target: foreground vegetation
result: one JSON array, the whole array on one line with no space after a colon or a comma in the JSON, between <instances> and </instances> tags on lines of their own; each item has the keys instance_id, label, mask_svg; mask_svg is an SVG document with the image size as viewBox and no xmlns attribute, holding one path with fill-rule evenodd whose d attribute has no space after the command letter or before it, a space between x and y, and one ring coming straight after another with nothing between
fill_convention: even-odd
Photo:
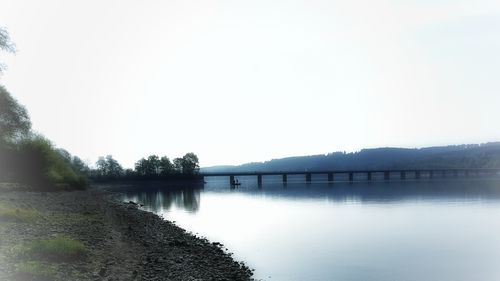
<instances>
[{"instance_id":1,"label":"foreground vegetation","mask_svg":"<svg viewBox=\"0 0 500 281\"><path fill-rule=\"evenodd\" d=\"M46 239L39 239L24 243L15 248L14 253L16 256L24 258L53 261L69 261L83 258L86 252L86 247L79 241L63 236L58 236Z\"/></svg>"},{"instance_id":2,"label":"foreground vegetation","mask_svg":"<svg viewBox=\"0 0 500 281\"><path fill-rule=\"evenodd\" d=\"M73 157L63 150L55 148L51 142L46 138L39 134L34 133L31 129L31 122L27 110L8 92L6 88L0 85L0 182L15 182L24 184L33 188L41 189L58 188L84 188L87 184L87 179L78 171L79 164L84 163L77 157ZM0 28L0 49L9 52L15 52L15 45L11 42L9 34L5 30ZM4 67L0 63L0 75Z\"/></svg>"},{"instance_id":3,"label":"foreground vegetation","mask_svg":"<svg viewBox=\"0 0 500 281\"><path fill-rule=\"evenodd\" d=\"M55 148L51 142L46 138L39 134L34 133L31 129L31 123L26 109L16 101L4 87L0 85L0 181L7 182L17 182L37 189L66 188L85 188L88 183L80 168L83 162L77 156L72 156L64 150Z\"/></svg>"}]
</instances>

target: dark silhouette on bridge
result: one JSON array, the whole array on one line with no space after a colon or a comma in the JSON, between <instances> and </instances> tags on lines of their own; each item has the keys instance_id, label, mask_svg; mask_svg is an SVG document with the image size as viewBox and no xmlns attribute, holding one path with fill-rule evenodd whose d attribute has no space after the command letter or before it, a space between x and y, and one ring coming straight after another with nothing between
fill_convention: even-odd
<instances>
[{"instance_id":1,"label":"dark silhouette on bridge","mask_svg":"<svg viewBox=\"0 0 500 281\"><path fill-rule=\"evenodd\" d=\"M404 180L413 178L417 180L423 178L432 179L438 177L442 178L450 176L456 177L460 176L479 175L495 175L500 173L500 168L493 169L482 168L478 169L425 169L377 170L359 170L325 171L273 171L251 172L211 172L201 173L201 176L206 177L229 177L229 182L232 186L237 176L256 176L259 187L262 186L263 176L272 176L281 175L283 183L287 183L289 175L304 175L306 182L312 182L312 175L327 175L328 181L334 183L337 175L347 175L349 182L360 181L373 181L377 175L382 175L383 180L388 181L394 179ZM360 179L358 175L364 175L366 176Z\"/></svg>"}]
</instances>

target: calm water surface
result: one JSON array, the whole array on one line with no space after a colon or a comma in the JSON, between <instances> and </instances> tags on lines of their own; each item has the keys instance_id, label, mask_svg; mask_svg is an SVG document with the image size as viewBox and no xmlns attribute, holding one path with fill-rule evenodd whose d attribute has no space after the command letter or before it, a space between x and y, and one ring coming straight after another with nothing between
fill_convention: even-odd
<instances>
[{"instance_id":1,"label":"calm water surface","mask_svg":"<svg viewBox=\"0 0 500 281\"><path fill-rule=\"evenodd\" d=\"M380 183L336 183L332 185L321 183L306 184L289 178L289 183L285 186L276 178L265 178L263 187L259 189L254 179L241 177L242 186L236 189L229 189L227 178L209 178L203 188L183 188L168 191L150 186L147 192L129 191L123 199L141 202L147 210L153 211L194 233L222 243L233 253L236 259L245 261L255 272L256 278L264 280L323 280L356 281L376 280L385 281L462 281L500 281L500 179L465 179Z\"/></svg>"}]
</instances>

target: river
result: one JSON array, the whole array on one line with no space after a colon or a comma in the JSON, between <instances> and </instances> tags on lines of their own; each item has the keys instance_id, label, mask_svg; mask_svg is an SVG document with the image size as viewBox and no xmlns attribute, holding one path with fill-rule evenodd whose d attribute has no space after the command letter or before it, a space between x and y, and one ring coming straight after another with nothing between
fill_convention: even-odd
<instances>
[{"instance_id":1,"label":"river","mask_svg":"<svg viewBox=\"0 0 500 281\"><path fill-rule=\"evenodd\" d=\"M241 186L235 189L229 187L227 178L208 178L203 188L186 187L173 189L150 188L146 191L130 190L124 195L123 200L143 203L145 209L155 212L189 231L214 241L221 242L239 260L245 261L248 266L255 269L255 277L262 280L291 281L295 280L378 281L463 281L477 280L484 281L500 281L500 178L478 178L444 179L396 182L348 183L303 182L302 178L290 178L285 186L278 177L266 177L261 188L253 177L240 177Z\"/></svg>"}]
</instances>

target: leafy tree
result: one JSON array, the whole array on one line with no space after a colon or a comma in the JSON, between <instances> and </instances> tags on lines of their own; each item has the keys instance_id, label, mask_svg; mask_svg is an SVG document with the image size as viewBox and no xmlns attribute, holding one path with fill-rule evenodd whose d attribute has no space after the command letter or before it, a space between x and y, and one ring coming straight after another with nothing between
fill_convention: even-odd
<instances>
[{"instance_id":1,"label":"leafy tree","mask_svg":"<svg viewBox=\"0 0 500 281\"><path fill-rule=\"evenodd\" d=\"M73 156L71 163L71 165L74 171L81 175L83 175L88 176L90 172L90 169L88 165L82 160L77 156Z\"/></svg>"},{"instance_id":2,"label":"leafy tree","mask_svg":"<svg viewBox=\"0 0 500 281\"><path fill-rule=\"evenodd\" d=\"M151 176L155 176L160 174L160 160L158 156L156 155L152 155L148 157L148 161L149 175Z\"/></svg>"},{"instance_id":3,"label":"leafy tree","mask_svg":"<svg viewBox=\"0 0 500 281\"><path fill-rule=\"evenodd\" d=\"M170 161L168 157L164 156L160 158L159 163L160 175L165 176L171 175L174 171L174 169L173 165Z\"/></svg>"},{"instance_id":4,"label":"leafy tree","mask_svg":"<svg viewBox=\"0 0 500 281\"><path fill-rule=\"evenodd\" d=\"M147 174L147 165L148 167L147 160L144 158L141 159L135 163L135 170L138 175L143 176Z\"/></svg>"},{"instance_id":5,"label":"leafy tree","mask_svg":"<svg viewBox=\"0 0 500 281\"><path fill-rule=\"evenodd\" d=\"M136 176L136 172L132 169L128 169L130 168L124 170L124 176L128 178L132 178Z\"/></svg>"},{"instance_id":6,"label":"leafy tree","mask_svg":"<svg viewBox=\"0 0 500 281\"><path fill-rule=\"evenodd\" d=\"M175 173L182 174L183 172L183 159L181 158L175 158L173 161L173 168Z\"/></svg>"},{"instance_id":7,"label":"leafy tree","mask_svg":"<svg viewBox=\"0 0 500 281\"><path fill-rule=\"evenodd\" d=\"M72 157L70 153L66 150L61 148L57 148L59 149L56 149L56 152L60 154L65 161L69 164L73 163L72 162Z\"/></svg>"},{"instance_id":8,"label":"leafy tree","mask_svg":"<svg viewBox=\"0 0 500 281\"><path fill-rule=\"evenodd\" d=\"M199 162L198 158L194 153L190 152L190 153L185 154L182 159L182 173L188 175L193 175L198 173L199 171Z\"/></svg>"},{"instance_id":9,"label":"leafy tree","mask_svg":"<svg viewBox=\"0 0 500 281\"><path fill-rule=\"evenodd\" d=\"M100 176L104 176L107 172L107 164L106 159L102 156L100 157L99 157L96 163L97 170L96 168L96 170L98 175Z\"/></svg>"},{"instance_id":10,"label":"leafy tree","mask_svg":"<svg viewBox=\"0 0 500 281\"><path fill-rule=\"evenodd\" d=\"M29 116L25 108L16 101L4 87L0 85L0 145L16 140L23 136L27 136L29 134L31 127ZM0 27L0 50L11 52L15 52L14 44L11 42L10 37L6 30ZM0 62L0 74L5 67Z\"/></svg>"},{"instance_id":11,"label":"leafy tree","mask_svg":"<svg viewBox=\"0 0 500 281\"><path fill-rule=\"evenodd\" d=\"M85 178L74 171L72 167L68 164L66 159L55 149L50 141L42 136L38 135L34 135L29 138L23 139L17 144L16 157L12 162L14 169L15 178L22 183L29 185L33 188L48 188L52 186L63 186L67 185L72 187L81 188L85 187L87 183Z\"/></svg>"},{"instance_id":12,"label":"leafy tree","mask_svg":"<svg viewBox=\"0 0 500 281\"><path fill-rule=\"evenodd\" d=\"M143 158L136 162L135 166L135 170L138 175L144 177L165 177L176 173L174 166L170 161L168 157L164 156L160 158L156 155L152 155L147 158ZM179 161L178 165L179 169L182 169L182 165Z\"/></svg>"},{"instance_id":13,"label":"leafy tree","mask_svg":"<svg viewBox=\"0 0 500 281\"><path fill-rule=\"evenodd\" d=\"M117 178L123 174L123 169L121 165L111 156L113 155L108 155L105 157L99 157L98 161L96 162L97 170L98 175L102 177L109 178Z\"/></svg>"},{"instance_id":14,"label":"leafy tree","mask_svg":"<svg viewBox=\"0 0 500 281\"><path fill-rule=\"evenodd\" d=\"M3 86L0 86L0 145L2 144L11 143L29 135L31 127L31 123L27 112L24 106L20 105L10 94Z\"/></svg>"},{"instance_id":15,"label":"leafy tree","mask_svg":"<svg viewBox=\"0 0 500 281\"><path fill-rule=\"evenodd\" d=\"M107 155L106 158L106 160L108 164L108 175L112 177L116 177L120 176L123 172L123 168L122 167L111 155Z\"/></svg>"},{"instance_id":16,"label":"leafy tree","mask_svg":"<svg viewBox=\"0 0 500 281\"><path fill-rule=\"evenodd\" d=\"M160 167L160 160L157 155L152 155L147 158L147 159L143 158L138 161L135 166L136 170L136 171L139 175L149 177L153 177L159 175Z\"/></svg>"},{"instance_id":17,"label":"leafy tree","mask_svg":"<svg viewBox=\"0 0 500 281\"><path fill-rule=\"evenodd\" d=\"M15 45L11 40L10 36L6 30L5 28L0 27L0 49L4 51L11 52L15 52Z\"/></svg>"}]
</instances>

